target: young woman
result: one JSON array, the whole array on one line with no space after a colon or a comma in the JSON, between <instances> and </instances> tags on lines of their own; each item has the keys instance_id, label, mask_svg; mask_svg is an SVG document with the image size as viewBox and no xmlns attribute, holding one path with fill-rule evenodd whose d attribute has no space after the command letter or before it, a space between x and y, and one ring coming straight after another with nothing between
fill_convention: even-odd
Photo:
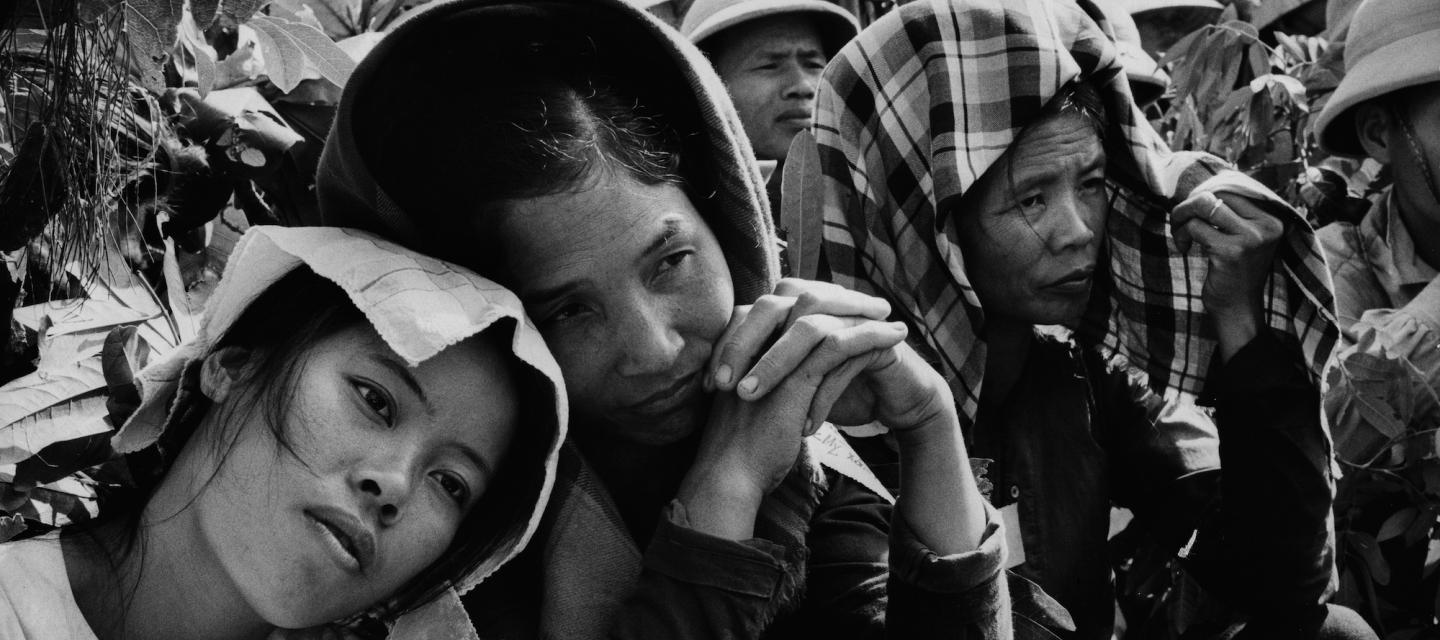
<instances>
[{"instance_id":1,"label":"young woman","mask_svg":"<svg viewBox=\"0 0 1440 640\"><path fill-rule=\"evenodd\" d=\"M1170 551L1180 551L1191 574L1232 609L1218 623L1244 621L1246 638L1370 637L1352 611L1324 607L1334 587L1331 450L1320 416L1316 375L1336 337L1329 285L1315 239L1298 214L1264 188L1205 154L1171 153L1135 106L1103 16L1087 1L933 0L905 4L872 25L837 56L823 78L815 127L827 185L825 250L838 282L889 299L946 376L962 408L973 453L993 460L994 503L1015 514L1017 572L1039 584L1074 616L1076 638L1111 638L1117 609L1106 550L1111 504L1125 506ZM1169 637L1171 627L1131 619L1139 637ZM1185 637L1205 637L1208 622L1192 618Z\"/></svg>"},{"instance_id":2,"label":"young woman","mask_svg":"<svg viewBox=\"0 0 1440 640\"><path fill-rule=\"evenodd\" d=\"M499 637L674 638L1007 636L1009 632L998 518L988 511L972 477L951 396L941 377L904 344L905 328L885 321L886 303L829 285L777 281L776 242L763 186L733 109L704 59L675 33L622 0L541 2L464 1L441 4L410 18L367 58L349 84L318 175L324 223L366 227L467 264L517 290L558 359L576 418L558 489L534 551L465 601L482 631ZM895 507L827 420L853 425L877 419L897 430L905 469ZM414 86L444 86L444 99L415 99Z\"/></svg>"},{"instance_id":3,"label":"young woman","mask_svg":"<svg viewBox=\"0 0 1440 640\"><path fill-rule=\"evenodd\" d=\"M33 640L53 638L265 638L278 630L325 626L362 636L383 637L398 618L397 638L465 622L455 597L519 552L535 527L551 486L566 410L556 366L512 294L469 272L352 230L255 228L239 242L209 306L201 335L141 374L143 401L113 439L137 485L101 505L101 518L51 535L0 545L0 637Z\"/></svg>"}]
</instances>

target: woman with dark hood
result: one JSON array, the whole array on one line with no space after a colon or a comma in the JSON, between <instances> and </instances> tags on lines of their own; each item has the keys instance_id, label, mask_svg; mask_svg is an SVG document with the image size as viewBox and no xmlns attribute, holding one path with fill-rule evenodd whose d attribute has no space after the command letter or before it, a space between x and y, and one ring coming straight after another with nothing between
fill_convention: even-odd
<instances>
[{"instance_id":1,"label":"woman with dark hood","mask_svg":"<svg viewBox=\"0 0 1440 640\"><path fill-rule=\"evenodd\" d=\"M579 638L1006 637L1010 634L998 516L986 508L969 468L952 397L942 378L904 344L905 328L885 321L890 307L878 299L819 283L778 281L777 244L760 175L736 114L708 62L677 33L622 0L530 2L472 0L439 4L408 19L363 62L348 86L318 174L323 223L367 228L476 269L517 291L559 361L575 416L557 490L540 533L524 558L465 600L482 636ZM863 424L879 418L899 433L903 490L896 504L828 421Z\"/></svg>"}]
</instances>

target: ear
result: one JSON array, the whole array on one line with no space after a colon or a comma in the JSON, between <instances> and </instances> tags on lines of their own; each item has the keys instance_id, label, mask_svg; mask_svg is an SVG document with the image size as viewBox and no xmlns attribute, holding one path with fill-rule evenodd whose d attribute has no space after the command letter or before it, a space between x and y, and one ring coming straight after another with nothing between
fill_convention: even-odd
<instances>
[{"instance_id":1,"label":"ear","mask_svg":"<svg viewBox=\"0 0 1440 640\"><path fill-rule=\"evenodd\" d=\"M201 367L201 392L212 401L217 403L224 402L246 376L250 363L251 352L247 348L231 346L216 350L207 355Z\"/></svg>"},{"instance_id":2,"label":"ear","mask_svg":"<svg viewBox=\"0 0 1440 640\"><path fill-rule=\"evenodd\" d=\"M1354 124L1358 140L1366 155L1385 165L1392 163L1392 150L1390 146L1390 133L1395 123L1393 114L1382 105L1369 101L1357 106L1354 118Z\"/></svg>"}]
</instances>

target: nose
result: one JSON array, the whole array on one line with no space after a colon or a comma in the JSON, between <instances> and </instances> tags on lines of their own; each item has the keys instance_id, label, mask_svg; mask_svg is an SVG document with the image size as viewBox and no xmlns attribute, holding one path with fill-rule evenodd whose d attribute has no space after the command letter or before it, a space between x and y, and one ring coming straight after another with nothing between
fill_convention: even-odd
<instances>
[{"instance_id":1,"label":"nose","mask_svg":"<svg viewBox=\"0 0 1440 640\"><path fill-rule=\"evenodd\" d=\"M792 60L786 63L786 73L782 87L782 98L789 99L814 100L821 71L808 68L798 61Z\"/></svg>"},{"instance_id":2,"label":"nose","mask_svg":"<svg viewBox=\"0 0 1440 640\"><path fill-rule=\"evenodd\" d=\"M1080 197L1077 193L1062 197L1048 207L1052 226L1050 234L1050 245L1052 252L1058 254L1066 251L1090 246L1097 238L1096 226L1104 223L1104 211L1106 206L1103 200L1096 202Z\"/></svg>"},{"instance_id":3,"label":"nose","mask_svg":"<svg viewBox=\"0 0 1440 640\"><path fill-rule=\"evenodd\" d=\"M641 376L666 373L672 369L684 346L684 339L677 325L678 315L664 300L642 299L632 304L630 312L625 315L615 336L616 344L623 351L617 372L623 376Z\"/></svg>"},{"instance_id":4,"label":"nose","mask_svg":"<svg viewBox=\"0 0 1440 640\"><path fill-rule=\"evenodd\" d=\"M406 503L411 492L412 482L407 455L389 448L374 452L374 456L355 471L353 484L361 495L363 505L368 509L374 509L381 526L392 526L402 521Z\"/></svg>"}]
</instances>

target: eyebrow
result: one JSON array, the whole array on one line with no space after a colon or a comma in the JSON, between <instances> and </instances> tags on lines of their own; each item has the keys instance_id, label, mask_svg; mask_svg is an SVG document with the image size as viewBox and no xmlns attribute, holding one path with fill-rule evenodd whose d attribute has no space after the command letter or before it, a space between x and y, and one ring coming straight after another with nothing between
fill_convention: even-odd
<instances>
[{"instance_id":1,"label":"eyebrow","mask_svg":"<svg viewBox=\"0 0 1440 640\"><path fill-rule=\"evenodd\" d=\"M384 368L389 370L395 375L418 396L428 415L434 415L435 410L421 386L407 367L389 356L380 354L372 354L372 360Z\"/></svg>"},{"instance_id":2,"label":"eyebrow","mask_svg":"<svg viewBox=\"0 0 1440 640\"><path fill-rule=\"evenodd\" d=\"M796 57L804 59L809 58L824 58L824 53L822 49L809 47L797 47L781 44L777 45L763 45L751 54L752 60L763 61L773 61Z\"/></svg>"},{"instance_id":3,"label":"eyebrow","mask_svg":"<svg viewBox=\"0 0 1440 640\"><path fill-rule=\"evenodd\" d=\"M581 287L587 281L582 279L563 283L550 287L543 287L520 291L521 302L527 306L539 304L565 296ZM661 250L686 229L679 216L670 216L663 220L661 229L642 253L642 257L651 255Z\"/></svg>"},{"instance_id":4,"label":"eyebrow","mask_svg":"<svg viewBox=\"0 0 1440 640\"><path fill-rule=\"evenodd\" d=\"M527 306L539 304L567 295L581 286L582 281L573 281L547 288L539 288L521 292L522 303Z\"/></svg>"},{"instance_id":5,"label":"eyebrow","mask_svg":"<svg viewBox=\"0 0 1440 640\"><path fill-rule=\"evenodd\" d=\"M643 253L649 255L661 250L683 231L683 226L680 220L676 217L668 217L663 222L663 227Z\"/></svg>"},{"instance_id":6,"label":"eyebrow","mask_svg":"<svg viewBox=\"0 0 1440 640\"><path fill-rule=\"evenodd\" d=\"M494 478L495 472L494 467L476 450L470 446L462 442L452 440L449 444L457 449L477 467L480 471L484 481L487 483Z\"/></svg>"}]
</instances>

